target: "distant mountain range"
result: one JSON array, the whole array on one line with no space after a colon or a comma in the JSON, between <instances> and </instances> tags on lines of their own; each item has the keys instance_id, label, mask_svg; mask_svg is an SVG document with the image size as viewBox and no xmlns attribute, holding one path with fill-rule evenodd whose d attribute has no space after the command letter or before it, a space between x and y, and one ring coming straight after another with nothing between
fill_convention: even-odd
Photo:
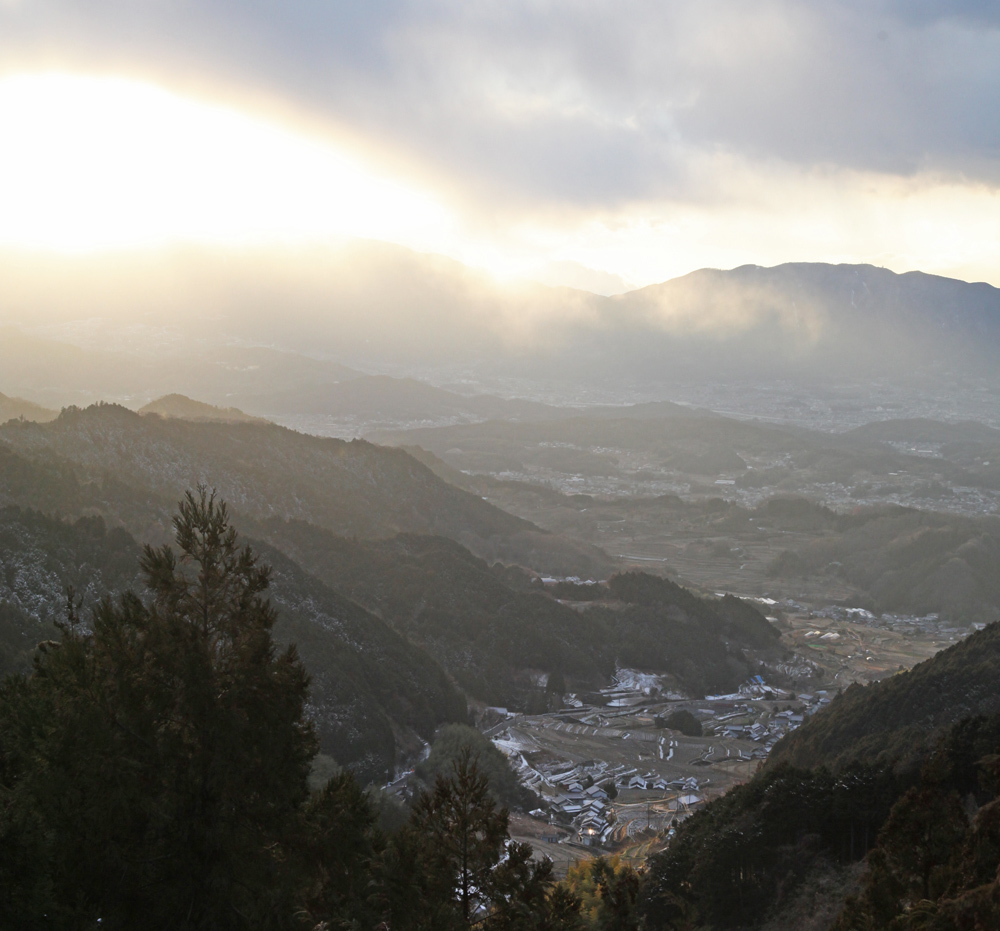
<instances>
[{"instance_id":1,"label":"distant mountain range","mask_svg":"<svg viewBox=\"0 0 1000 931\"><path fill-rule=\"evenodd\" d=\"M656 337L651 345L632 342L638 359L649 365L672 346L699 346L705 360L725 360L744 376L755 370L828 377L871 373L920 375L919 368L933 365L954 374L971 369L996 375L995 352L1000 343L1000 288L915 272L900 274L869 265L832 265L820 263L789 263L770 268L744 266L728 271L705 269L608 300L620 309L627 328L634 334Z\"/></svg>"},{"instance_id":2,"label":"distant mountain range","mask_svg":"<svg viewBox=\"0 0 1000 931\"><path fill-rule=\"evenodd\" d=\"M0 268L12 284L0 310L0 322L16 326L30 319L33 338L8 329L0 341L0 389L54 406L53 389L62 386L65 403L88 403L99 397L155 397L170 390L255 411L338 413L358 399L323 389L361 373L416 376L439 383L532 383L540 390L521 394L541 398L544 385L609 386L646 387L704 379L764 382L787 378L831 382L884 376L916 383L930 379L996 377L1000 335L1000 289L917 272L898 274L875 266L792 263L769 268L704 269L676 279L612 297L533 284L506 285L451 260L381 244L359 242L335 251L222 257L204 253L89 267L53 259L43 268ZM88 347L87 351L40 345L39 335ZM449 406L445 399L424 397L425 404ZM281 347L286 354L247 346ZM66 390L77 390L80 401L65 397ZM365 404L379 393L370 387Z\"/></svg>"},{"instance_id":3,"label":"distant mountain range","mask_svg":"<svg viewBox=\"0 0 1000 931\"><path fill-rule=\"evenodd\" d=\"M229 408L237 398L294 390L306 386L314 389L362 374L343 365L295 353L264 348L194 343L151 345L136 349L108 349L75 345L63 336L57 338L34 336L14 327L0 328L0 390L25 397L48 408L88 405L101 400L127 401L137 407L168 394L180 393ZM0 422L10 419L0 407Z\"/></svg>"},{"instance_id":4,"label":"distant mountain range","mask_svg":"<svg viewBox=\"0 0 1000 931\"><path fill-rule=\"evenodd\" d=\"M150 414L168 418L174 418L199 422L245 423L250 422L265 423L264 419L251 416L234 407L223 408L191 399L183 395L175 393L162 397L140 408L138 413L143 415Z\"/></svg>"},{"instance_id":5,"label":"distant mountain range","mask_svg":"<svg viewBox=\"0 0 1000 931\"><path fill-rule=\"evenodd\" d=\"M38 422L46 422L58 416L58 411L51 410L33 402L16 397L9 397L0 393L0 423L13 419L21 418Z\"/></svg>"},{"instance_id":6,"label":"distant mountain range","mask_svg":"<svg viewBox=\"0 0 1000 931\"><path fill-rule=\"evenodd\" d=\"M345 418L352 417L366 423L379 422L504 419L509 420L542 420L567 415L565 410L537 402L515 399L511 400L487 394L466 395L439 388L411 378L394 378L382 375L352 377L334 384L305 387L246 398L242 403L252 410L271 415L306 414Z\"/></svg>"}]
</instances>

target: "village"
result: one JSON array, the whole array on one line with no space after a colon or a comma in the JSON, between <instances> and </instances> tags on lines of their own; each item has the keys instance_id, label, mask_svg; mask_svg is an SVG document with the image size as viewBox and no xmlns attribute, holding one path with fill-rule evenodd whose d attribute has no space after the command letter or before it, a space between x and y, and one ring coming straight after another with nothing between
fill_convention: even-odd
<instances>
[{"instance_id":1,"label":"village","mask_svg":"<svg viewBox=\"0 0 1000 931\"><path fill-rule=\"evenodd\" d=\"M522 783L539 797L539 804L528 816L512 818L512 836L532 843L538 854L551 857L558 871L583 856L612 851L640 859L669 839L676 825L710 800L751 777L776 742L833 699L826 690L800 695L770 686L758 675L736 693L691 700L671 693L656 675L620 669L613 684L599 693L600 701L586 704L574 694L565 696L563 709L535 716L487 708L480 723L485 733L507 756ZM684 731L666 725L684 711Z\"/></svg>"},{"instance_id":2,"label":"village","mask_svg":"<svg viewBox=\"0 0 1000 931\"><path fill-rule=\"evenodd\" d=\"M830 704L839 690L856 681L873 681L906 669L972 632L952 627L936 617L876 616L863 609L837 606L811 608L788 599L782 603L759 597L766 608L781 608L781 618L770 616L794 651L794 660L774 669L783 682L798 681L800 691L776 687L757 675L733 694L693 699L673 692L668 682L653 674L620 668L611 686L585 697L568 693L559 711L530 715L491 707L480 716L479 727L507 757L522 783L539 797L539 805L526 816L512 816L512 835L533 845L537 854L550 857L559 873L581 857L612 852L639 863L669 840L678 824L711 800L752 777L779 739L802 724L805 719ZM679 712L686 712L690 726L683 731L671 725Z\"/></svg>"},{"instance_id":3,"label":"village","mask_svg":"<svg viewBox=\"0 0 1000 931\"><path fill-rule=\"evenodd\" d=\"M611 684L597 692L563 694L559 710L530 714L497 707L478 708L476 726L507 758L519 781L536 798L531 811L510 813L511 838L531 845L537 857L549 857L558 876L580 859L611 853L638 866L668 843L679 824L710 801L751 778L779 740L833 701L839 690L855 682L872 682L911 667L981 627L954 628L936 616L876 615L865 609L841 605L813 606L791 599L745 596L776 613L766 618L780 630L791 654L768 668L782 688L756 675L731 694L694 698L680 694L670 677L619 667ZM407 797L412 769L387 786L395 794Z\"/></svg>"}]
</instances>

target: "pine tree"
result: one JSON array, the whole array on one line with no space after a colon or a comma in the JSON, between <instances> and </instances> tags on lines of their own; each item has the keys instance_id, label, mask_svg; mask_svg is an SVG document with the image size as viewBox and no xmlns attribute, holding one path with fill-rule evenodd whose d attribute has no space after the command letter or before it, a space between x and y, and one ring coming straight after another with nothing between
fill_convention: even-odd
<instances>
[{"instance_id":1,"label":"pine tree","mask_svg":"<svg viewBox=\"0 0 1000 931\"><path fill-rule=\"evenodd\" d=\"M305 829L299 855L302 861L302 875L310 879L305 892L303 914L309 918L309 927L376 927L385 908L384 884L378 870L378 864L385 850L385 840L376 825L377 813L369 796L348 770L343 770L312 796L305 810ZM395 879L391 871L385 878L392 883Z\"/></svg>"},{"instance_id":2,"label":"pine tree","mask_svg":"<svg viewBox=\"0 0 1000 931\"><path fill-rule=\"evenodd\" d=\"M487 907L487 893L492 872L500 861L508 834L508 813L506 809L498 809L489 791L488 779L479 770L471 751L466 747L454 763L451 778L437 777L433 792L420 796L413 813L413 827L424 840L429 869L430 893L434 901L445 902L455 898L459 916L466 927Z\"/></svg>"},{"instance_id":3,"label":"pine tree","mask_svg":"<svg viewBox=\"0 0 1000 931\"><path fill-rule=\"evenodd\" d=\"M422 794L413 808L410 825L390 843L385 861L395 868L382 874L388 879L390 872L396 877L382 884L393 905L385 910L394 931L482 928L486 931L577 931L580 927L580 900L567 889L554 888L551 860L533 861L531 845L510 841L508 809L498 809L489 789L489 781L479 767L478 756L465 746L453 762L451 775L438 774L433 790Z\"/></svg>"},{"instance_id":4,"label":"pine tree","mask_svg":"<svg viewBox=\"0 0 1000 931\"><path fill-rule=\"evenodd\" d=\"M277 615L265 595L269 574L248 547L240 548L225 507L203 488L182 500L174 525L179 555L169 546L145 549L141 562L149 598L128 591L116 601L104 599L86 626L71 603L61 640L40 649L31 675L6 681L0 703L0 769L4 806L0 824L0 842L8 852L0 866L5 881L12 840L31 883L24 895L1 900L0 926L31 927L45 910L47 927L259 929L290 926L296 882L287 852L297 829L316 741L303 715L308 679L292 648L278 653L270 635Z\"/></svg>"}]
</instances>

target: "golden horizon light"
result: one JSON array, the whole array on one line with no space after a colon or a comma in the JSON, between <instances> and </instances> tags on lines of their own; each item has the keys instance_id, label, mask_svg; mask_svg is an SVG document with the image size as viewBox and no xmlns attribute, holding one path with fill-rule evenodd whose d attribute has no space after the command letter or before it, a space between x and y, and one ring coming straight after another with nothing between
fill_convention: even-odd
<instances>
[{"instance_id":1,"label":"golden horizon light","mask_svg":"<svg viewBox=\"0 0 1000 931\"><path fill-rule=\"evenodd\" d=\"M131 77L62 72L32 72L0 76L0 250L82 254L163 249L183 244L234 249L313 247L355 238L392 242L422 252L440 253L489 273L500 281L537 279L589 289L588 280L619 278L622 290L666 280L700 268L805 261L881 264L898 272L914 269L1000 285L1000 189L961 176L918 171L907 177L826 166L806 166L718 151L687 151L691 189L627 200L560 207L492 194L406 152L342 141L336 132L317 134L280 119L178 93Z\"/></svg>"},{"instance_id":2,"label":"golden horizon light","mask_svg":"<svg viewBox=\"0 0 1000 931\"><path fill-rule=\"evenodd\" d=\"M325 140L311 138L229 108L186 98L147 83L120 77L98 77L61 73L19 74L0 79L0 121L6 141L0 149L0 246L76 252L157 247L177 242L237 245L355 236L404 241L450 224L448 211L424 193L368 171L359 160Z\"/></svg>"}]
</instances>

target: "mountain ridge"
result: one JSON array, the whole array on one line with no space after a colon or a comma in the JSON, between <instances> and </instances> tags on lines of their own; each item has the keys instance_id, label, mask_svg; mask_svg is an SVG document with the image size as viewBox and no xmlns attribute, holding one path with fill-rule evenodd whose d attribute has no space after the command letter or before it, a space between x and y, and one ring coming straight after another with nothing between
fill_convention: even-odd
<instances>
[{"instance_id":1,"label":"mountain ridge","mask_svg":"<svg viewBox=\"0 0 1000 931\"><path fill-rule=\"evenodd\" d=\"M271 346L337 359L370 373L403 374L463 372L474 366L485 376L606 385L623 377L632 385L682 380L714 367L740 379L784 378L840 382L886 373L918 380L975 375L995 378L994 358L1000 346L1000 288L912 270L901 274L871 265L794 262L766 268L746 265L731 269L704 269L611 297L529 283L500 285L487 274L452 260L385 244L357 242L327 253L308 252L267 258L252 252L224 258L209 251L81 276L73 311L57 300L48 281L20 287L21 299L6 307L6 323L28 313L64 328L74 315L102 316L111 335L118 314L161 311L165 302L175 307L167 328L175 346ZM125 307L121 299L128 282L138 290ZM158 294L146 294L141 284L155 276ZM68 288L76 281L71 262L62 280ZM19 381L4 387L26 393ZM9 269L15 279L32 273Z\"/></svg>"},{"instance_id":2,"label":"mountain ridge","mask_svg":"<svg viewBox=\"0 0 1000 931\"><path fill-rule=\"evenodd\" d=\"M593 573L610 565L609 557L597 548L564 540L500 509L473 494L448 484L403 450L376 446L363 440L348 441L305 435L271 423L208 423L143 416L117 405L96 405L86 409L66 409L48 425L14 422L0 427L0 445L26 459L74 465L84 482L113 481L170 502L198 483L215 487L236 514L260 520L278 514L310 520L342 535L374 538L409 531L447 535L492 561L528 562L561 575ZM161 527L161 536L169 537L168 527Z\"/></svg>"}]
</instances>

